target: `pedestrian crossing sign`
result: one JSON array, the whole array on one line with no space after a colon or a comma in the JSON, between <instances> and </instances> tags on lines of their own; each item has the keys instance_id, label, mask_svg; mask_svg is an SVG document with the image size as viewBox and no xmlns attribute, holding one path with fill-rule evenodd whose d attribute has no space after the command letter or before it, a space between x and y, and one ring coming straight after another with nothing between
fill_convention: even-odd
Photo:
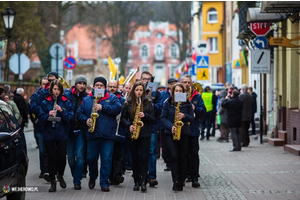
<instances>
[{"instance_id":1,"label":"pedestrian crossing sign","mask_svg":"<svg viewBox=\"0 0 300 200\"><path fill-rule=\"evenodd\" d=\"M207 56L197 56L196 63L197 61L197 68L208 68L209 66L209 57Z\"/></svg>"},{"instance_id":2,"label":"pedestrian crossing sign","mask_svg":"<svg viewBox=\"0 0 300 200\"><path fill-rule=\"evenodd\" d=\"M236 59L235 61L234 59L233 67L234 69L238 69L242 68L242 63L241 59Z\"/></svg>"},{"instance_id":3,"label":"pedestrian crossing sign","mask_svg":"<svg viewBox=\"0 0 300 200\"><path fill-rule=\"evenodd\" d=\"M209 69L207 68L198 68L197 71L197 80L209 80Z\"/></svg>"}]
</instances>

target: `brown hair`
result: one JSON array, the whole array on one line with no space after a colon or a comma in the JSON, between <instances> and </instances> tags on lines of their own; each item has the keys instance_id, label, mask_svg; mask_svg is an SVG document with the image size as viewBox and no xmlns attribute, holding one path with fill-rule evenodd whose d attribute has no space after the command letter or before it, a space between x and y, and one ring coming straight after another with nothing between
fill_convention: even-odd
<instances>
[{"instance_id":1,"label":"brown hair","mask_svg":"<svg viewBox=\"0 0 300 200\"><path fill-rule=\"evenodd\" d=\"M10 101L11 99L11 95L7 93L6 92L3 96L3 98L6 96L10 97L9 98Z\"/></svg>"},{"instance_id":2,"label":"brown hair","mask_svg":"<svg viewBox=\"0 0 300 200\"><path fill-rule=\"evenodd\" d=\"M152 76L150 72L146 71L143 71L141 74L141 78L143 74L146 74Z\"/></svg>"},{"instance_id":3,"label":"brown hair","mask_svg":"<svg viewBox=\"0 0 300 200\"><path fill-rule=\"evenodd\" d=\"M251 87L248 88L252 93L253 89L252 87Z\"/></svg>"},{"instance_id":4,"label":"brown hair","mask_svg":"<svg viewBox=\"0 0 300 200\"><path fill-rule=\"evenodd\" d=\"M139 102L136 102L135 89L138 86L142 86L143 90L143 93L141 97L141 110L143 110L143 106L149 103L150 102L152 101L148 99L148 101L147 102L143 102L144 98L145 98L146 94L145 88L142 82L140 81L136 82L135 82L129 95L129 98L131 98L131 104L132 102L131 109L131 116L133 117L135 113L136 108L136 104Z\"/></svg>"},{"instance_id":5,"label":"brown hair","mask_svg":"<svg viewBox=\"0 0 300 200\"><path fill-rule=\"evenodd\" d=\"M170 95L171 104L174 104L175 102L175 89L177 86L182 88L183 94L185 90L183 85L181 83L177 83L173 85L171 91L171 97ZM182 103L184 103L183 101Z\"/></svg>"},{"instance_id":6,"label":"brown hair","mask_svg":"<svg viewBox=\"0 0 300 200\"><path fill-rule=\"evenodd\" d=\"M53 92L52 91L55 85L57 85L61 93L61 95L64 94L64 89L61 83L58 79L56 79L52 81L51 82L49 89L49 94L51 94L52 96Z\"/></svg>"}]
</instances>

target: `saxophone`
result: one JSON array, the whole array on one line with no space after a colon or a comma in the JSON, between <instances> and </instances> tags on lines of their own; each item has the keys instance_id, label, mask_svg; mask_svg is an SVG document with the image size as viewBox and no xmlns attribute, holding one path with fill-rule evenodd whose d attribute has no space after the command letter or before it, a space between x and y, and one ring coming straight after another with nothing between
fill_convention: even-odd
<instances>
[{"instance_id":1,"label":"saxophone","mask_svg":"<svg viewBox=\"0 0 300 200\"><path fill-rule=\"evenodd\" d=\"M140 112L141 108L141 98L139 95L139 103L137 107L136 108L135 116L134 118L133 125L135 128L135 129L132 133L131 138L135 140L137 140L138 139L141 128L142 126L143 128L144 123L142 122L140 118L138 118L138 113Z\"/></svg>"},{"instance_id":2,"label":"saxophone","mask_svg":"<svg viewBox=\"0 0 300 200\"><path fill-rule=\"evenodd\" d=\"M173 140L175 140L179 141L180 139L181 133L181 129L184 124L183 123L183 122L178 120L177 115L180 111L180 102L178 102L176 107L175 109L174 124L175 128L176 126L175 133L173 135Z\"/></svg>"},{"instance_id":3,"label":"saxophone","mask_svg":"<svg viewBox=\"0 0 300 200\"><path fill-rule=\"evenodd\" d=\"M92 109L91 116L92 121L89 130L88 128L88 132L93 133L95 129L96 120L99 116L99 115L95 110L95 108L94 108L97 103L97 101L103 96L99 95L96 97L95 96L95 100L94 98Z\"/></svg>"}]
</instances>

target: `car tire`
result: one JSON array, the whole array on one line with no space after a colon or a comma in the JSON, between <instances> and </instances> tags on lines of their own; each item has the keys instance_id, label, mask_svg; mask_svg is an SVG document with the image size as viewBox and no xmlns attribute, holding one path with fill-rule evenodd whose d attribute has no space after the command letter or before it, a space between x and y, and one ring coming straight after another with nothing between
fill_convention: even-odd
<instances>
[{"instance_id":1,"label":"car tire","mask_svg":"<svg viewBox=\"0 0 300 200\"><path fill-rule=\"evenodd\" d=\"M26 187L26 173L25 166L22 164L21 164L18 172L17 187ZM15 192L7 195L7 200L25 200L25 191L23 192Z\"/></svg>"}]
</instances>

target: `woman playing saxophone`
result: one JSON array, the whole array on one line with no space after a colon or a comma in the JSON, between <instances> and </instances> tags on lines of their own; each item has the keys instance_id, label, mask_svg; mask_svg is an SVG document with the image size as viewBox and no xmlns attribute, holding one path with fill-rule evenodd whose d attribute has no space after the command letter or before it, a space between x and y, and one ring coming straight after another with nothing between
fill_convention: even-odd
<instances>
[{"instance_id":1,"label":"woman playing saxophone","mask_svg":"<svg viewBox=\"0 0 300 200\"><path fill-rule=\"evenodd\" d=\"M164 103L161 115L161 122L165 125L166 143L170 153L171 161L171 169L173 184L173 191L183 191L183 183L185 179L186 173L186 161L188 146L188 141L190 132L189 123L193 121L194 115L192 105L189 100L179 103L175 101L175 93L184 93L184 88L182 84L178 83L172 86L171 95ZM182 125L180 134L179 141L175 135L178 130L178 124ZM183 125L179 122L182 121ZM174 114L177 113L177 116Z\"/></svg>"},{"instance_id":2,"label":"woman playing saxophone","mask_svg":"<svg viewBox=\"0 0 300 200\"><path fill-rule=\"evenodd\" d=\"M132 159L133 176L135 184L133 190L137 192L140 188L140 181L141 181L141 189L143 193L147 190L146 185L146 179L148 168L148 159L150 144L151 130L150 126L155 120L154 108L152 102L146 97L145 93L145 89L142 82L139 81L134 84L130 94L123 110L121 118L121 122L130 132L127 136L130 148ZM139 158L141 162L141 180L140 180L139 165ZM144 126L140 126L140 122L142 122ZM140 151L140 156L138 155ZM140 129L140 131L137 130Z\"/></svg>"}]
</instances>

